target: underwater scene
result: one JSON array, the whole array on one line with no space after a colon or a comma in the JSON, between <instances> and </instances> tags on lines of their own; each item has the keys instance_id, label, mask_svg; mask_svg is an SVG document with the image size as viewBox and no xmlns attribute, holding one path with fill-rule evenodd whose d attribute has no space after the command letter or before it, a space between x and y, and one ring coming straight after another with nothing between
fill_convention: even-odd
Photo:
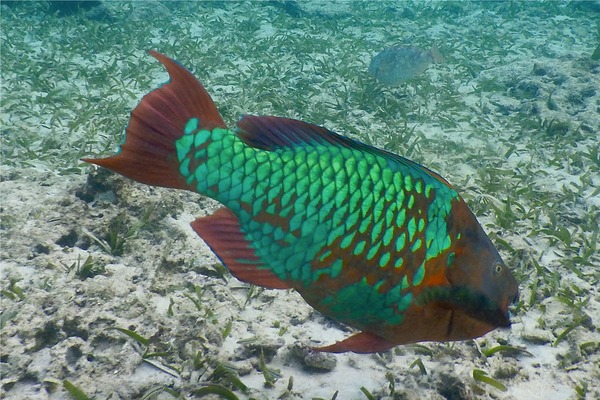
<instances>
[{"instance_id":1,"label":"underwater scene","mask_svg":"<svg viewBox=\"0 0 600 400\"><path fill-rule=\"evenodd\" d=\"M600 399L600 1L473 2L429 1L0 1L0 6L0 397L7 399L313 399L460 400L464 399L547 400Z\"/></svg>"}]
</instances>

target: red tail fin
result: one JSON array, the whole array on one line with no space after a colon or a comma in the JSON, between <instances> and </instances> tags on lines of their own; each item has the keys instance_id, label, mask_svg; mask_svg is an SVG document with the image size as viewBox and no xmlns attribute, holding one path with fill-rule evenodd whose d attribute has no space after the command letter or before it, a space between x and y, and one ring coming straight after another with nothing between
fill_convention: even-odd
<instances>
[{"instance_id":1,"label":"red tail fin","mask_svg":"<svg viewBox=\"0 0 600 400\"><path fill-rule=\"evenodd\" d=\"M179 172L179 164L176 158L175 142L184 134L184 127L191 118L199 118L201 128L211 130L216 127L226 127L214 103L202 85L189 71L173 60L155 51L150 51L151 55L158 59L167 69L170 76L170 81L143 97L142 101L133 111L127 128L125 141L118 154L107 158L82 160L107 168L127 177L145 184L183 189L191 189Z\"/></svg>"}]
</instances>

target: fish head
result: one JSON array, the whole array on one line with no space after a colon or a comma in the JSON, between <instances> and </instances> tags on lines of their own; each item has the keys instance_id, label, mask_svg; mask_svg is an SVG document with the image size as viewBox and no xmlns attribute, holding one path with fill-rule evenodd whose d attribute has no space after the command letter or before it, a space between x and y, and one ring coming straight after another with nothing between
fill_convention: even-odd
<instances>
[{"instance_id":1,"label":"fish head","mask_svg":"<svg viewBox=\"0 0 600 400\"><path fill-rule=\"evenodd\" d=\"M500 327L506 328L511 325L508 307L518 299L518 283L487 235L463 200L459 198L458 202L452 204L452 211L446 220L447 226L445 233L450 240L450 245L440 255L429 260L423 280L411 289L414 300L404 313L402 323L366 328L371 332L378 335L394 345L426 341L453 341L474 339Z\"/></svg>"},{"instance_id":2,"label":"fish head","mask_svg":"<svg viewBox=\"0 0 600 400\"><path fill-rule=\"evenodd\" d=\"M452 224L460 235L456 233L457 238L451 249L453 254L446 270L446 275L450 286L443 295L436 295L444 298L445 305L451 307L455 313L455 317L463 321L465 327L471 325L474 337L480 336L497 327L508 327L511 325L508 307L518 300L518 283L510 270L506 265L495 247L462 199L460 205L463 209L453 213L453 218L460 219L460 225L457 220Z\"/></svg>"}]
</instances>

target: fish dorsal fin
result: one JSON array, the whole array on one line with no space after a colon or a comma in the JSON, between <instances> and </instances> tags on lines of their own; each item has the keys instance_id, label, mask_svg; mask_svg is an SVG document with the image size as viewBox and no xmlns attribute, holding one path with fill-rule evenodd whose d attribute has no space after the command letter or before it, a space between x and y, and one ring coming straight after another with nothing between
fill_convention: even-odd
<instances>
[{"instance_id":1,"label":"fish dorsal fin","mask_svg":"<svg viewBox=\"0 0 600 400\"><path fill-rule=\"evenodd\" d=\"M269 150L285 147L291 147L302 144L338 144L345 138L330 131L325 128L298 120L271 116L257 116L245 115L237 124L238 129L237 134L244 142L253 147Z\"/></svg>"},{"instance_id":2,"label":"fish dorsal fin","mask_svg":"<svg viewBox=\"0 0 600 400\"><path fill-rule=\"evenodd\" d=\"M237 124L237 133L241 140L253 147L268 150L286 147L293 147L299 145L313 145L326 144L350 148L369 153L385 158L391 166L401 166L413 168L420 170L452 189L454 188L443 178L438 174L417 163L392 153L340 135L323 127L293 119L270 116L255 116L245 115Z\"/></svg>"},{"instance_id":3,"label":"fish dorsal fin","mask_svg":"<svg viewBox=\"0 0 600 400\"><path fill-rule=\"evenodd\" d=\"M291 287L280 279L259 259L250 243L246 238L238 219L232 211L224 207L217 210L214 214L196 219L191 224L193 229L208 245L235 277L242 281L268 288L279 289L286 289Z\"/></svg>"}]
</instances>

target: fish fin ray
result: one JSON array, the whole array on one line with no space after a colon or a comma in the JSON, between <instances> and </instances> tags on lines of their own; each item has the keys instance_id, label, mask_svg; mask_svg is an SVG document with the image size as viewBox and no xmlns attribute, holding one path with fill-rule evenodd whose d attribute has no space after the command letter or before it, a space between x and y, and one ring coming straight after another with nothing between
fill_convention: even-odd
<instances>
[{"instance_id":1,"label":"fish fin ray","mask_svg":"<svg viewBox=\"0 0 600 400\"><path fill-rule=\"evenodd\" d=\"M184 133L184 127L190 118L198 118L200 127L210 130L216 127L226 127L214 103L200 82L186 69L175 61L155 51L148 52L156 58L166 67L170 77L169 81L146 95L132 112L126 131L125 143L120 147L120 153L110 157L97 159L86 158L82 160L107 168L136 181L150 185L192 190L180 173L176 153L175 143Z\"/></svg>"},{"instance_id":2,"label":"fish fin ray","mask_svg":"<svg viewBox=\"0 0 600 400\"><path fill-rule=\"evenodd\" d=\"M447 181L438 174L417 163L397 155L338 134L323 127L293 119L270 116L258 116L246 115L237 122L237 134L247 145L265 150L273 150L278 148L291 147L302 145L312 146L321 144L325 144L349 148L373 154L384 158L392 165L401 165L420 170L434 178L450 188L453 188Z\"/></svg>"},{"instance_id":3,"label":"fish fin ray","mask_svg":"<svg viewBox=\"0 0 600 400\"><path fill-rule=\"evenodd\" d=\"M292 287L279 278L260 260L255 251L243 232L238 218L230 209L223 207L211 215L199 218L191 223L193 229L207 244L236 278L242 281L268 288L279 289L286 289Z\"/></svg>"},{"instance_id":4,"label":"fish fin ray","mask_svg":"<svg viewBox=\"0 0 600 400\"><path fill-rule=\"evenodd\" d=\"M337 353L349 352L360 353L366 353L383 352L397 345L392 343L381 337L368 332L360 332L343 340L327 346L314 348L315 351Z\"/></svg>"},{"instance_id":5,"label":"fish fin ray","mask_svg":"<svg viewBox=\"0 0 600 400\"><path fill-rule=\"evenodd\" d=\"M237 132L239 137L247 144L253 147L269 150L284 147L291 147L302 144L319 144L324 143L337 144L341 142L344 138L325 128L298 120L272 116L255 116L247 115L238 121L237 125L238 129Z\"/></svg>"}]
</instances>

